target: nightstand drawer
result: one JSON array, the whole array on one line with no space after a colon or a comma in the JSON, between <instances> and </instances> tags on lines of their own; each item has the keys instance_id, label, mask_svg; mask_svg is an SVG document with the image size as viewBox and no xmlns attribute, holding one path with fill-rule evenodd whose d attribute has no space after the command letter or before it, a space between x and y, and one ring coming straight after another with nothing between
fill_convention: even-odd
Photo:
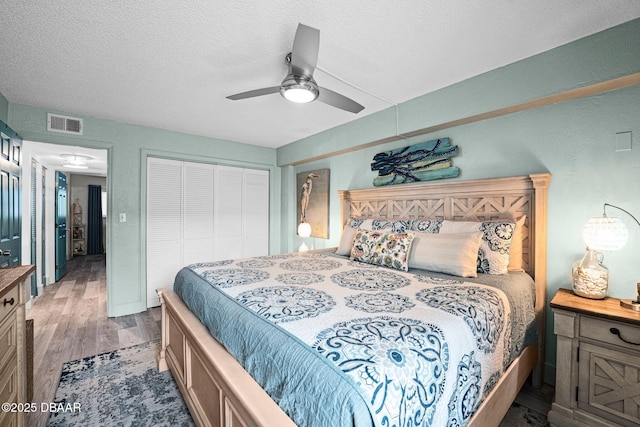
<instances>
[{"instance_id":1,"label":"nightstand drawer","mask_svg":"<svg viewBox=\"0 0 640 427\"><path fill-rule=\"evenodd\" d=\"M15 357L14 357L10 364L7 365L4 369L0 370L0 403L12 403L17 402L17 365Z\"/></svg>"},{"instance_id":2,"label":"nightstand drawer","mask_svg":"<svg viewBox=\"0 0 640 427\"><path fill-rule=\"evenodd\" d=\"M17 331L15 318L9 317L0 322L0 372L11 357L15 356L17 349Z\"/></svg>"},{"instance_id":3,"label":"nightstand drawer","mask_svg":"<svg viewBox=\"0 0 640 427\"><path fill-rule=\"evenodd\" d=\"M621 323L608 320L599 319L586 316L582 316L579 329L581 338L582 337L634 350L640 350L640 328L636 326Z\"/></svg>"},{"instance_id":4,"label":"nightstand drawer","mask_svg":"<svg viewBox=\"0 0 640 427\"><path fill-rule=\"evenodd\" d=\"M0 299L0 322L11 312L19 305L19 286L15 286Z\"/></svg>"}]
</instances>

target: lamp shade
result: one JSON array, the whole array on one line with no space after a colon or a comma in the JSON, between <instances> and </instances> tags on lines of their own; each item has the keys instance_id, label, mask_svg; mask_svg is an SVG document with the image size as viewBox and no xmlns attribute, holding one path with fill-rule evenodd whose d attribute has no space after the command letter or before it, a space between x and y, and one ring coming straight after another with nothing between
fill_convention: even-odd
<instances>
[{"instance_id":1,"label":"lamp shade","mask_svg":"<svg viewBox=\"0 0 640 427\"><path fill-rule=\"evenodd\" d=\"M311 235L312 229L310 224L305 222L299 224L298 229L298 235L301 237L310 237Z\"/></svg>"},{"instance_id":2,"label":"lamp shade","mask_svg":"<svg viewBox=\"0 0 640 427\"><path fill-rule=\"evenodd\" d=\"M622 249L626 243L628 238L628 231L626 226L620 219L604 215L600 217L593 217L586 222L583 231L583 238L588 248L598 251L614 251Z\"/></svg>"}]
</instances>

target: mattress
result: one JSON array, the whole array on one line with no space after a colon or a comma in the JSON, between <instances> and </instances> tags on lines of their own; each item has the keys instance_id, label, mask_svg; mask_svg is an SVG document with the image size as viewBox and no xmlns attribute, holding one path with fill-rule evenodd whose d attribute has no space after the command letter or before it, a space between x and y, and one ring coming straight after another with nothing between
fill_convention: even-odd
<instances>
[{"instance_id":1,"label":"mattress","mask_svg":"<svg viewBox=\"0 0 640 427\"><path fill-rule=\"evenodd\" d=\"M194 264L183 268L176 277L174 290L196 316L295 423L301 426L346 426L465 425L506 368L525 346L535 342L534 302L535 296L534 281L525 273L514 272L507 275L481 275L477 278L467 279L414 269L405 272L353 261L327 250Z\"/></svg>"}]
</instances>

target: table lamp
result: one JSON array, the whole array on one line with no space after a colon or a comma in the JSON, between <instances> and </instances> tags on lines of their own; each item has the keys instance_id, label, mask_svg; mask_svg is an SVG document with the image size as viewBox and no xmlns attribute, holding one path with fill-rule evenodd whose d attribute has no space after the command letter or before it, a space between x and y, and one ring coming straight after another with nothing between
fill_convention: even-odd
<instances>
[{"instance_id":1,"label":"table lamp","mask_svg":"<svg viewBox=\"0 0 640 427\"><path fill-rule=\"evenodd\" d=\"M312 228L310 224L306 222L301 222L298 226L298 227L297 231L299 236L303 238L307 238L311 236L312 230ZM304 241L300 246L298 250L300 252L304 252L309 250L309 249L305 243Z\"/></svg>"},{"instance_id":2,"label":"table lamp","mask_svg":"<svg viewBox=\"0 0 640 427\"><path fill-rule=\"evenodd\" d=\"M605 298L608 287L608 270L602 263L603 255L598 251L616 251L622 249L628 240L628 231L626 226L620 219L607 216L606 207L617 209L627 214L640 226L640 222L629 212L617 206L605 203L603 207L603 215L599 217L593 217L586 222L583 231L583 238L587 246L587 252L581 261L574 264L572 271L574 292L579 295L589 298L600 299ZM620 305L640 311L640 293L638 293L636 301L622 300ZM640 292L640 286L636 289Z\"/></svg>"}]
</instances>

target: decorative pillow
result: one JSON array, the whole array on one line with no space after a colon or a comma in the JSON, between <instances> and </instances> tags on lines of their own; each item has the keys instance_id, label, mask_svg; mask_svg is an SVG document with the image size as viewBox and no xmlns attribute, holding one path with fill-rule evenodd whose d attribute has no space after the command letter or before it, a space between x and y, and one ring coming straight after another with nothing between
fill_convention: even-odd
<instances>
[{"instance_id":1,"label":"decorative pillow","mask_svg":"<svg viewBox=\"0 0 640 427\"><path fill-rule=\"evenodd\" d=\"M481 222L471 221L458 221L444 220L440 229L440 233L460 233L478 231L483 233L479 249L477 264L477 272L488 274L506 274L508 271L511 244L515 231L515 222L512 220L497 220Z\"/></svg>"},{"instance_id":2,"label":"decorative pillow","mask_svg":"<svg viewBox=\"0 0 640 427\"><path fill-rule=\"evenodd\" d=\"M411 230L418 232L429 233L439 233L443 220L441 219L424 219L420 218L422 219L417 219L412 222L411 226Z\"/></svg>"},{"instance_id":3,"label":"decorative pillow","mask_svg":"<svg viewBox=\"0 0 640 427\"><path fill-rule=\"evenodd\" d=\"M342 230L342 235L340 235L340 243L336 252L339 255L351 255L351 249L353 246L353 239L356 234L356 230L364 220L357 218L349 218L349 219Z\"/></svg>"},{"instance_id":4,"label":"decorative pillow","mask_svg":"<svg viewBox=\"0 0 640 427\"><path fill-rule=\"evenodd\" d=\"M520 218L510 219L507 220L515 222L515 229L513 238L511 242L508 271L524 271L522 264L523 244L523 231L526 215L521 216ZM505 219L493 219L489 222L500 222L505 221Z\"/></svg>"},{"instance_id":5,"label":"decorative pillow","mask_svg":"<svg viewBox=\"0 0 640 427\"><path fill-rule=\"evenodd\" d=\"M370 230L357 229L354 238L350 258L353 260L392 268L400 270L407 271L409 255L414 237L414 233L410 231L403 233L389 233L379 230Z\"/></svg>"},{"instance_id":6,"label":"decorative pillow","mask_svg":"<svg viewBox=\"0 0 640 427\"><path fill-rule=\"evenodd\" d=\"M440 234L416 232L409 258L409 267L422 269L465 277L477 277L477 263L479 247L483 233L479 232Z\"/></svg>"},{"instance_id":7,"label":"decorative pillow","mask_svg":"<svg viewBox=\"0 0 640 427\"><path fill-rule=\"evenodd\" d=\"M524 225L526 218L525 214L519 218L514 219L515 223L515 230L513 238L511 243L510 254L510 259L508 269L510 271L524 271L522 264L523 246L523 233Z\"/></svg>"},{"instance_id":8,"label":"decorative pillow","mask_svg":"<svg viewBox=\"0 0 640 427\"><path fill-rule=\"evenodd\" d=\"M412 224L412 220L391 220L380 218L361 218L351 217L345 226L343 230L338 248L336 253L340 255L350 255L356 230L358 228L371 231L374 230L384 230L388 232L401 233L411 229Z\"/></svg>"}]
</instances>

